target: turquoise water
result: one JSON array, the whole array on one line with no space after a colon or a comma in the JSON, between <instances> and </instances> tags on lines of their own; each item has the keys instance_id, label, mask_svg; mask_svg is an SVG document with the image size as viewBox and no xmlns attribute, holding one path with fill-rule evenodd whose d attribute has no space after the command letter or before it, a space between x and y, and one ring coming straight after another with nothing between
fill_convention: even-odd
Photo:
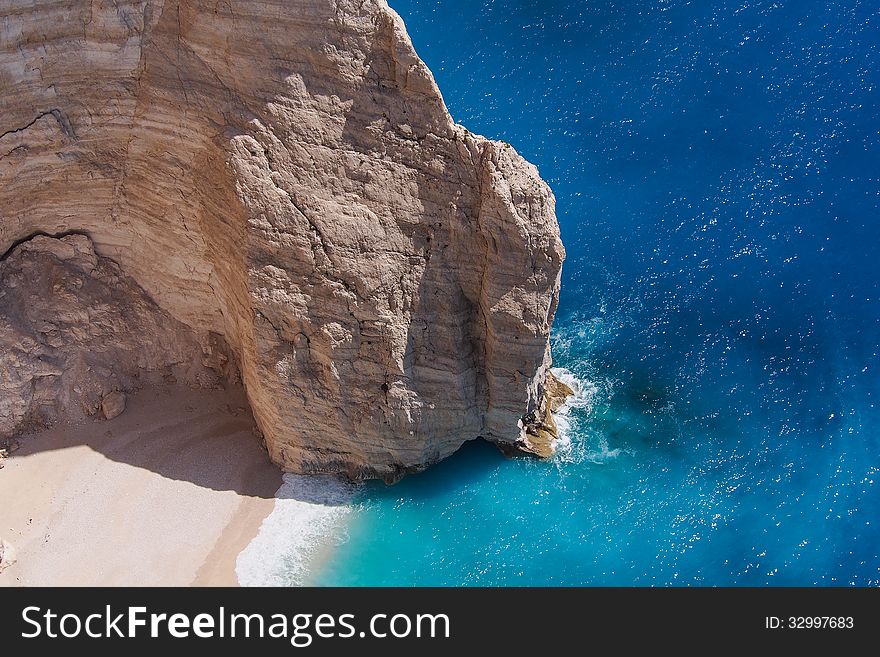
<instances>
[{"instance_id":1,"label":"turquoise water","mask_svg":"<svg viewBox=\"0 0 880 657\"><path fill-rule=\"evenodd\" d=\"M554 340L555 364L573 372L584 385L579 407L570 410L569 445L553 463L503 459L491 445L472 443L447 462L390 488L377 483L363 488L345 540L311 583L339 585L774 585L880 584L880 446L878 442L878 267L880 19L879 3L854 0L701 0L537 1L391 0L405 19L418 51L433 70L454 117L473 131L508 141L536 165L555 190L568 255Z\"/></svg>"}]
</instances>

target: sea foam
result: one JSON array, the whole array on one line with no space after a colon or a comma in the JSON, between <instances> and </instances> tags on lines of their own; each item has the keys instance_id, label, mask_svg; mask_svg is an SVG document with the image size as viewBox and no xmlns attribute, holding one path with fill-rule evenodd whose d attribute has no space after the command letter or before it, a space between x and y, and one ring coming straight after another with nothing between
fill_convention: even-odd
<instances>
[{"instance_id":1,"label":"sea foam","mask_svg":"<svg viewBox=\"0 0 880 657\"><path fill-rule=\"evenodd\" d=\"M303 476L288 473L283 475L283 485L277 490L274 509L264 520L257 535L239 555L236 564L236 575L241 586L300 586L306 583L310 567L321 551L345 541L347 520L353 509L353 502L358 486L336 477L324 475Z\"/></svg>"},{"instance_id":2,"label":"sea foam","mask_svg":"<svg viewBox=\"0 0 880 657\"><path fill-rule=\"evenodd\" d=\"M554 446L558 460L566 461L572 457L573 451L572 436L578 419L572 415L580 412L587 414L591 411L597 388L594 384L578 377L571 371L565 368L552 368L551 372L561 382L571 388L574 394L566 399L565 403L553 414L557 427L557 437Z\"/></svg>"},{"instance_id":3,"label":"sea foam","mask_svg":"<svg viewBox=\"0 0 880 657\"><path fill-rule=\"evenodd\" d=\"M618 457L622 451L618 448L609 449L607 438L602 434L595 435L584 429L589 420L600 389L597 384L565 368L552 368L552 372L557 379L572 389L574 393L553 415L557 426L558 437L554 445L556 452L556 461L564 463L590 461L599 464ZM585 440L585 435L591 435L594 440ZM576 443L574 437L579 437Z\"/></svg>"}]
</instances>

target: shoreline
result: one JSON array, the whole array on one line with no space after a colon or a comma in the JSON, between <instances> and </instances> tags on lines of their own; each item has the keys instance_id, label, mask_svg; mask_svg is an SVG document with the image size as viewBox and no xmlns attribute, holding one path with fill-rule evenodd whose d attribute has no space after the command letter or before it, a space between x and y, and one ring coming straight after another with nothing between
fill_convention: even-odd
<instances>
[{"instance_id":1,"label":"shoreline","mask_svg":"<svg viewBox=\"0 0 880 657\"><path fill-rule=\"evenodd\" d=\"M332 559L334 551L347 542L349 529L356 516L358 485L334 476L285 474L272 463L254 434L255 424L240 385L222 389L193 389L179 384L141 389L128 396L125 413L109 421L87 419L75 424L61 424L19 440L20 447L6 459L0 477L0 538L10 544L18 560L0 571L0 587L21 586L310 586ZM580 382L566 369L556 372L575 386L577 399L568 400L574 406L590 400L589 390L582 401Z\"/></svg>"},{"instance_id":2,"label":"shoreline","mask_svg":"<svg viewBox=\"0 0 880 657\"><path fill-rule=\"evenodd\" d=\"M257 533L236 558L236 576L242 586L308 586L324 564L330 560L334 551L348 534L348 525L354 512L354 502L360 486L331 475L299 475L288 473L283 475L283 485L278 489L272 511L263 520Z\"/></svg>"},{"instance_id":3,"label":"shoreline","mask_svg":"<svg viewBox=\"0 0 880 657\"><path fill-rule=\"evenodd\" d=\"M271 514L275 504L275 499L256 499L251 503L241 505L199 568L189 585L198 587L223 586L237 587L240 585L236 572L236 562L239 555L256 537L265 518Z\"/></svg>"},{"instance_id":4,"label":"shoreline","mask_svg":"<svg viewBox=\"0 0 880 657\"><path fill-rule=\"evenodd\" d=\"M6 459L0 473L0 538L11 544L18 559L0 572L0 586L237 586L236 558L251 542L275 506L275 495L283 483L281 471L271 463L253 432L254 423L240 386L211 390L175 385L141 389L128 396L125 413L109 421L85 420L75 424L62 424L20 439L20 447Z\"/></svg>"}]
</instances>

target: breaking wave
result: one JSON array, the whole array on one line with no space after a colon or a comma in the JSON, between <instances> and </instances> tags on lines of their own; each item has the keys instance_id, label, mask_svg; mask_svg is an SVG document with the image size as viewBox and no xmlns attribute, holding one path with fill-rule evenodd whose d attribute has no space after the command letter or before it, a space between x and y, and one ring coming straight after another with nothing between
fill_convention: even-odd
<instances>
[{"instance_id":1,"label":"breaking wave","mask_svg":"<svg viewBox=\"0 0 880 657\"><path fill-rule=\"evenodd\" d=\"M601 391L601 386L585 377L580 377L567 368L552 368L552 372L557 379L572 389L574 393L554 414L558 432L555 457L558 463L581 463L587 461L599 464L618 457L622 452L619 448L609 449L607 438L603 433L589 430L594 408Z\"/></svg>"},{"instance_id":2,"label":"breaking wave","mask_svg":"<svg viewBox=\"0 0 880 657\"><path fill-rule=\"evenodd\" d=\"M301 586L305 584L311 570L321 558L324 551L347 541L347 520L353 509L353 502L359 486L333 476L321 475L304 476L287 473L283 477L283 485L277 490L274 510L264 519L258 534L238 556L236 564L236 575L241 586Z\"/></svg>"}]
</instances>

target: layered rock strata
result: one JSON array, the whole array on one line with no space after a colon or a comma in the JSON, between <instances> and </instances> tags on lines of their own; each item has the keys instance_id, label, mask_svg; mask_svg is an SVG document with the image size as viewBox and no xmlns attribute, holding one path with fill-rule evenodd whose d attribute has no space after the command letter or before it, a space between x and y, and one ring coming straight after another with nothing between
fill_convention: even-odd
<instances>
[{"instance_id":1,"label":"layered rock strata","mask_svg":"<svg viewBox=\"0 0 880 657\"><path fill-rule=\"evenodd\" d=\"M101 269L114 266L138 303L155 303L139 336L149 333L151 345L184 344L188 351L145 360L160 368L208 348L221 336L238 368L272 459L287 470L392 479L445 457L475 437L531 452L535 424L545 417L545 382L550 362L548 336L556 307L563 254L550 189L512 147L474 135L451 120L430 71L416 55L401 19L381 0L169 1L6 0L0 14L0 254L36 234L88 236ZM90 350L72 332L55 347L35 328L40 350ZM59 395L52 411L95 402ZM64 391L80 375L46 372ZM2 409L21 402L0 383ZM14 364L0 372L6 381L19 375ZM130 374L103 364L120 382ZM30 406L7 417L32 417ZM9 304L0 298L0 314L10 315Z\"/></svg>"}]
</instances>

